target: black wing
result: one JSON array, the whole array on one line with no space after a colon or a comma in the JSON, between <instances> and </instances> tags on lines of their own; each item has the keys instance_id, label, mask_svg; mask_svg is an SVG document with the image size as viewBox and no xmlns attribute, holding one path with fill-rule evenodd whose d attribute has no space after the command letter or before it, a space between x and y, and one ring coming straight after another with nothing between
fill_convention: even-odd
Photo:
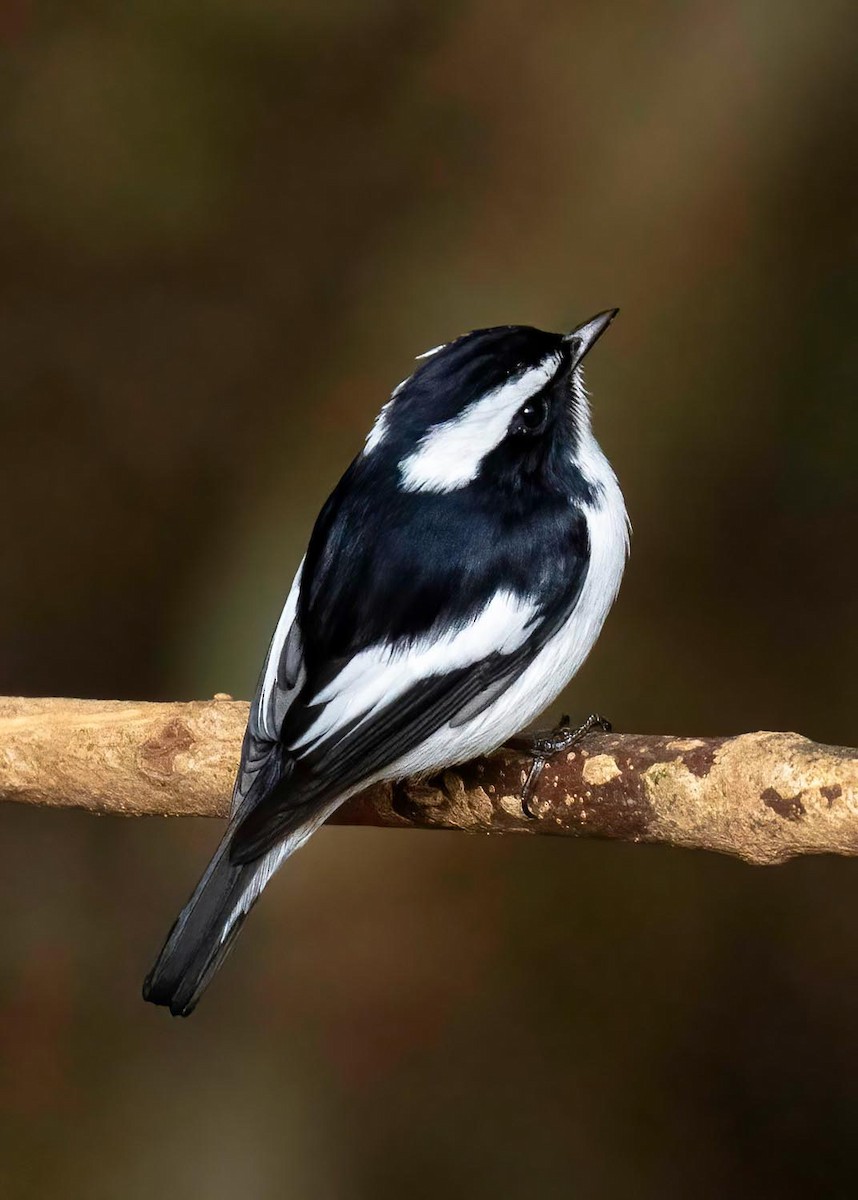
<instances>
[{"instance_id":1,"label":"black wing","mask_svg":"<svg viewBox=\"0 0 858 1200\"><path fill-rule=\"evenodd\" d=\"M272 791L280 780L291 768L289 757L284 754L279 735L286 712L299 694L304 680L303 659L299 627L295 619L303 562L296 575L271 642L250 708L248 721L243 740L240 760L231 803L232 817L244 804L248 809Z\"/></svg>"},{"instance_id":2,"label":"black wing","mask_svg":"<svg viewBox=\"0 0 858 1200\"><path fill-rule=\"evenodd\" d=\"M282 709L275 740L267 742L259 715L246 743L241 775L248 778L254 769L267 786L252 788L252 799L234 837L230 855L235 862L251 862L342 797L416 747L445 724L465 721L485 707L525 669L573 610L584 581L589 555L587 524L580 510L565 502L543 507L538 538L525 520L499 516L494 505L474 506L472 496L404 494L380 480L362 478L359 458L326 504L314 529L301 577L293 637L301 639L300 667L289 661L289 637L279 646L278 687L301 680ZM300 743L319 716L318 694L363 650L379 645L405 645L424 634L466 626L499 590L539 598L539 612L528 628L526 640L510 653L490 653L473 664L426 676L369 715L359 711L302 752Z\"/></svg>"}]
</instances>

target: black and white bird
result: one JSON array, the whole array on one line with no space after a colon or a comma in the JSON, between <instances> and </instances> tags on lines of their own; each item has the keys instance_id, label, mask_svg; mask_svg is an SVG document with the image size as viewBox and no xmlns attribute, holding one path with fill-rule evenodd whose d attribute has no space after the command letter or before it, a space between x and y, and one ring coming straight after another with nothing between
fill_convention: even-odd
<instances>
[{"instance_id":1,"label":"black and white bird","mask_svg":"<svg viewBox=\"0 0 858 1200\"><path fill-rule=\"evenodd\" d=\"M374 781L430 772L493 751L549 706L589 654L616 596L628 551L627 511L614 473L593 435L581 368L583 358L617 314L613 309L562 335L517 325L478 330L422 355L418 369L392 392L358 455L324 505L278 622L250 711L228 828L200 883L177 920L144 986L145 999L189 1015L270 877L350 795Z\"/></svg>"}]
</instances>

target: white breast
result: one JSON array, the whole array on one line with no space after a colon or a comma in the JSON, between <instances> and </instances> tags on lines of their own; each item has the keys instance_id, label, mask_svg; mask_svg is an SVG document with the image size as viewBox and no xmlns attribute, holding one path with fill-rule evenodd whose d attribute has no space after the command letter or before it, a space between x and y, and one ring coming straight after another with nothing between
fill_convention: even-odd
<instances>
[{"instance_id":1,"label":"white breast","mask_svg":"<svg viewBox=\"0 0 858 1200\"><path fill-rule=\"evenodd\" d=\"M628 551L629 526L624 500L614 472L592 435L588 432L582 437L577 456L579 468L597 492L597 500L586 510L590 542L590 560L581 593L572 614L524 672L495 702L471 721L455 728L445 726L383 773L388 778L435 770L490 752L532 722L555 699L580 668L592 648L618 592Z\"/></svg>"},{"instance_id":2,"label":"white breast","mask_svg":"<svg viewBox=\"0 0 858 1200\"><path fill-rule=\"evenodd\" d=\"M430 771L490 752L530 723L549 706L577 672L593 646L618 592L628 549L628 521L624 501L615 474L590 431L582 433L576 457L578 465L597 497L586 510L590 545L590 559L582 590L572 613L519 678L472 720L440 730L374 778L389 778ZM534 611L528 606L514 603L514 598L499 594L476 623L456 637L433 639L410 648L408 655L394 655L384 646L357 656L317 700L326 702L321 716L296 749L305 750L321 737L329 735L345 718L368 712L435 670L449 670L498 649L508 652L520 644ZM294 618L301 571L300 567L273 639L264 670L259 700L259 723L264 736L276 738L274 707L277 668L286 636Z\"/></svg>"}]
</instances>

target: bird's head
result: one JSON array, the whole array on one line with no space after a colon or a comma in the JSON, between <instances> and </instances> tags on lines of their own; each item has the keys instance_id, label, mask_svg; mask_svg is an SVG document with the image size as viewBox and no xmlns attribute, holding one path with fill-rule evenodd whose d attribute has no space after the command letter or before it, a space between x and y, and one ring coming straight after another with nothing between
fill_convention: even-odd
<instances>
[{"instance_id":1,"label":"bird's head","mask_svg":"<svg viewBox=\"0 0 858 1200\"><path fill-rule=\"evenodd\" d=\"M617 314L615 309L603 312L566 334L549 333L528 326L504 326L474 331L423 354L417 371L396 388L368 436L362 458L396 470L398 487L405 492L446 493L481 482L517 490L529 483L564 490L569 466L590 441L589 410L581 372L582 360Z\"/></svg>"}]
</instances>

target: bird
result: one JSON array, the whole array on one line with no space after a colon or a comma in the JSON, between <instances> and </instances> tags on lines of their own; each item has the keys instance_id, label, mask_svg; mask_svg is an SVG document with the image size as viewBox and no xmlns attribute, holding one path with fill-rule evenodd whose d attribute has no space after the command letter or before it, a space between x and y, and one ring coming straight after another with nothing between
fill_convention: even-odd
<instances>
[{"instance_id":1,"label":"bird","mask_svg":"<svg viewBox=\"0 0 858 1200\"><path fill-rule=\"evenodd\" d=\"M580 668L617 596L629 548L629 522L619 482L593 434L581 363L619 312L611 308L564 334L516 324L475 330L418 356L416 370L391 392L359 452L321 509L276 626L250 709L226 832L191 897L174 924L142 990L145 999L183 1017L190 1014L272 875L346 799L373 782L433 773L497 749L547 708Z\"/></svg>"}]
</instances>

